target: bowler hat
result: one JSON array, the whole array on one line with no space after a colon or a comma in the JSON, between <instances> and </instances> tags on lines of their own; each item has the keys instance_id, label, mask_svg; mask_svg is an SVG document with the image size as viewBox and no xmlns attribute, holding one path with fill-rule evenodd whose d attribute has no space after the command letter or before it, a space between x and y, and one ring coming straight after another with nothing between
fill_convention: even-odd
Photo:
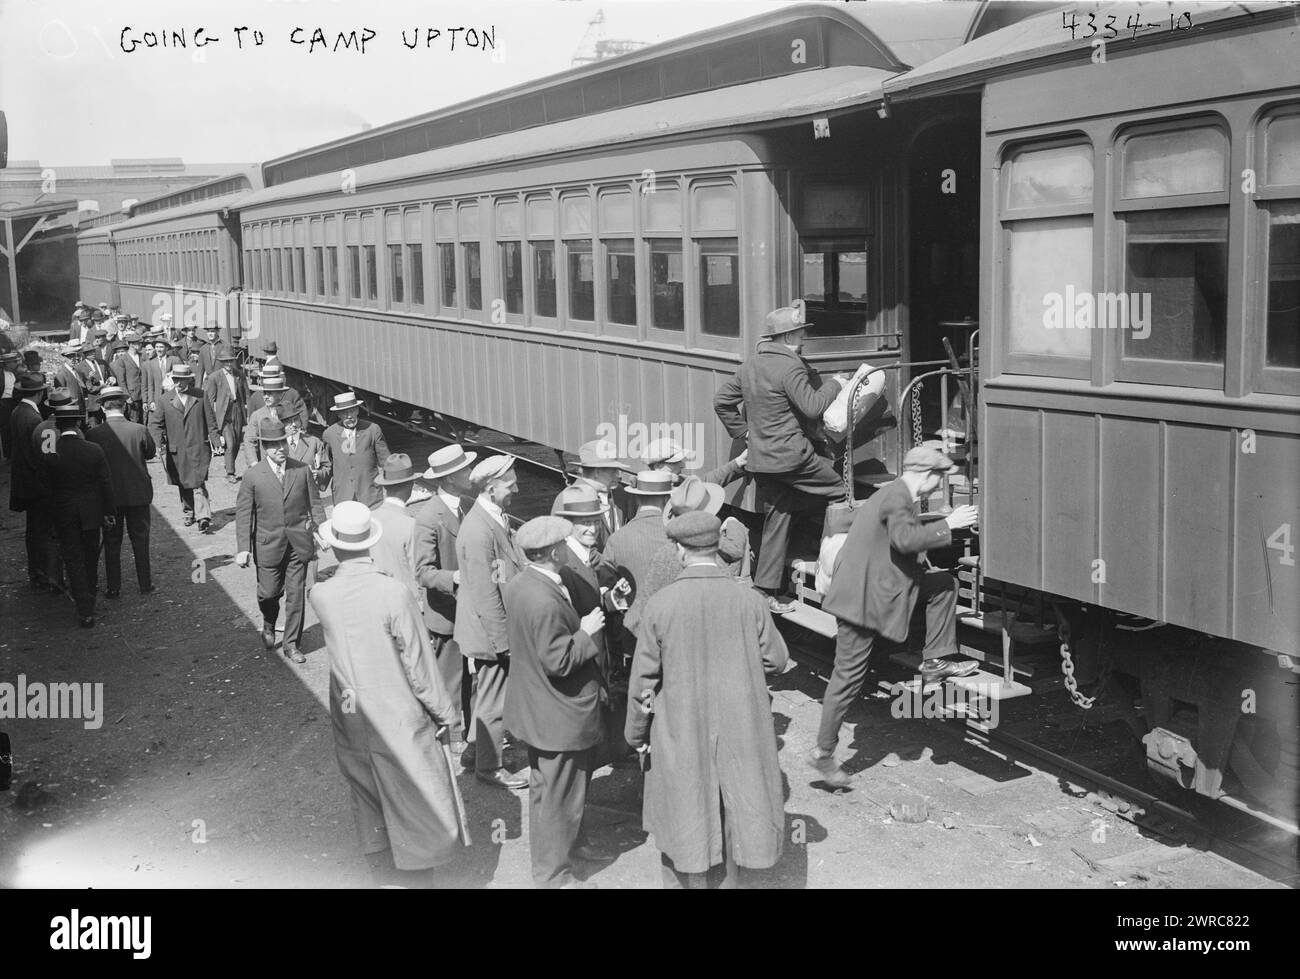
<instances>
[{"instance_id":1,"label":"bowler hat","mask_svg":"<svg viewBox=\"0 0 1300 979\"><path fill-rule=\"evenodd\" d=\"M670 540L688 547L703 548L717 545L720 538L721 521L716 515L702 511L694 511L673 518L667 523L666 534Z\"/></svg>"},{"instance_id":2,"label":"bowler hat","mask_svg":"<svg viewBox=\"0 0 1300 979\"><path fill-rule=\"evenodd\" d=\"M371 517L371 512L365 504L358 501L343 501L335 506L331 518L320 526L320 535L326 543L337 549L351 551L367 550L382 537L382 525Z\"/></svg>"},{"instance_id":3,"label":"bowler hat","mask_svg":"<svg viewBox=\"0 0 1300 979\"><path fill-rule=\"evenodd\" d=\"M670 494L669 504L665 511L665 521L677 516L694 511L703 511L717 515L725 498L725 492L720 485L704 481L695 476L687 476L682 482L673 488Z\"/></svg>"},{"instance_id":4,"label":"bowler hat","mask_svg":"<svg viewBox=\"0 0 1300 979\"><path fill-rule=\"evenodd\" d=\"M414 469L410 457L403 453L393 453L388 456L384 463L381 471L373 480L375 485L384 486L412 482L420 477L420 473Z\"/></svg>"},{"instance_id":5,"label":"bowler hat","mask_svg":"<svg viewBox=\"0 0 1300 979\"><path fill-rule=\"evenodd\" d=\"M581 484L575 484L564 489L558 496L552 515L574 519L590 518L602 515L608 511L608 506L601 503L597 493L592 487Z\"/></svg>"},{"instance_id":6,"label":"bowler hat","mask_svg":"<svg viewBox=\"0 0 1300 979\"><path fill-rule=\"evenodd\" d=\"M268 442L285 441L287 437L284 424L277 418L264 417L259 421L258 440L262 442Z\"/></svg>"},{"instance_id":7,"label":"bowler hat","mask_svg":"<svg viewBox=\"0 0 1300 979\"><path fill-rule=\"evenodd\" d=\"M760 337L768 338L803 329L811 324L807 322L805 301L801 299L794 301L791 305L774 310L768 314L765 319L764 330Z\"/></svg>"},{"instance_id":8,"label":"bowler hat","mask_svg":"<svg viewBox=\"0 0 1300 979\"><path fill-rule=\"evenodd\" d=\"M477 457L475 452L466 452L459 444L453 444L438 450L428 456L429 468L424 471L423 478L431 480L438 479L458 471L472 464Z\"/></svg>"},{"instance_id":9,"label":"bowler hat","mask_svg":"<svg viewBox=\"0 0 1300 979\"><path fill-rule=\"evenodd\" d=\"M629 472L634 471L618 458L617 448L612 442L605 440L593 440L582 445L578 451L579 465L585 468L594 468L617 469Z\"/></svg>"},{"instance_id":10,"label":"bowler hat","mask_svg":"<svg viewBox=\"0 0 1300 979\"><path fill-rule=\"evenodd\" d=\"M674 477L671 473L665 470L659 470L647 469L636 474L634 483L626 488L627 493L642 496L655 496L664 497L669 496L672 490Z\"/></svg>"},{"instance_id":11,"label":"bowler hat","mask_svg":"<svg viewBox=\"0 0 1300 979\"><path fill-rule=\"evenodd\" d=\"M362 407L362 403L353 391L349 391L342 394L334 396L333 403L329 410L333 412L343 412L354 408L358 409Z\"/></svg>"},{"instance_id":12,"label":"bowler hat","mask_svg":"<svg viewBox=\"0 0 1300 979\"><path fill-rule=\"evenodd\" d=\"M517 546L526 552L541 551L554 546L567 538L572 532L572 523L556 515L544 515L529 520L517 531L515 539Z\"/></svg>"}]
</instances>

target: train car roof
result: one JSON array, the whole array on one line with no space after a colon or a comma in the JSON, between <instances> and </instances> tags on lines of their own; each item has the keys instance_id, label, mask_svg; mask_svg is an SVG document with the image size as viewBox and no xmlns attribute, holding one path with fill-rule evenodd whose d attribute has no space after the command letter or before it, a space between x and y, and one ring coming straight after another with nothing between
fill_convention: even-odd
<instances>
[{"instance_id":1,"label":"train car roof","mask_svg":"<svg viewBox=\"0 0 1300 979\"><path fill-rule=\"evenodd\" d=\"M368 187L599 147L609 147L717 129L754 126L769 123L786 124L804 117L819 116L880 103L881 85L893 72L856 66L804 72L610 111L595 117L582 117L522 131L499 135L354 168L357 186ZM273 186L246 196L242 204L246 208L277 201L339 193L339 174L332 172Z\"/></svg>"},{"instance_id":2,"label":"train car roof","mask_svg":"<svg viewBox=\"0 0 1300 979\"><path fill-rule=\"evenodd\" d=\"M978 0L950 0L920 4L874 0L856 4L799 4L699 32L569 70L287 154L262 164L266 187L512 133L520 133L584 117L602 117L638 105L654 104L701 92L718 93L763 80L851 65L897 73L952 49L990 29L1040 11L1045 3ZM803 43L807 61L795 63L790 57L790 42Z\"/></svg>"},{"instance_id":3,"label":"train car roof","mask_svg":"<svg viewBox=\"0 0 1300 979\"><path fill-rule=\"evenodd\" d=\"M250 188L220 196L198 200L184 205L151 212L82 233L78 238L82 239L95 232L111 233L115 235L126 230L166 223L178 219L209 213L219 212L228 208L238 210L253 192Z\"/></svg>"},{"instance_id":4,"label":"train car roof","mask_svg":"<svg viewBox=\"0 0 1300 979\"><path fill-rule=\"evenodd\" d=\"M1266 2L1222 3L1128 1L1120 2L1075 3L1027 18L941 54L923 65L893 77L883 85L886 98L893 100L924 97L975 88L991 77L1022 68L1063 60L1086 59L1092 56L1091 35L1086 34L1089 14L1096 14L1096 23L1104 26L1111 15L1119 35L1106 43L1117 48L1160 42L1174 42L1230 20L1269 16L1286 18L1300 16L1300 8L1292 5ZM1194 21L1190 31L1168 29L1168 16L1179 17L1186 10ZM1142 24L1157 23L1162 29L1139 32L1135 38L1128 19L1140 16ZM1074 38L1062 18L1074 15L1078 24Z\"/></svg>"},{"instance_id":5,"label":"train car roof","mask_svg":"<svg viewBox=\"0 0 1300 979\"><path fill-rule=\"evenodd\" d=\"M136 201L129 209L129 217L133 218L153 213L176 210L192 204L220 197L226 197L237 191L232 188L242 184L243 191L259 189L263 186L260 166L251 164L237 170L174 190Z\"/></svg>"}]
</instances>

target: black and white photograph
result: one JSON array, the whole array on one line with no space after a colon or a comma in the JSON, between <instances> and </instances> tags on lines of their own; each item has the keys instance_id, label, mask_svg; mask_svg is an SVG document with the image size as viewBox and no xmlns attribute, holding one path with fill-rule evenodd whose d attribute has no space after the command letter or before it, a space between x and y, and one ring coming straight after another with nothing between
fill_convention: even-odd
<instances>
[{"instance_id":1,"label":"black and white photograph","mask_svg":"<svg viewBox=\"0 0 1300 979\"><path fill-rule=\"evenodd\" d=\"M295 917L296 893L432 890L751 890L1022 891L1000 913L935 919L925 895L902 895L871 922L919 937L940 927L1040 931L1067 892L1090 910L1093 951L1237 955L1263 939L1238 900L1300 886L1300 12L1297 3L1003 0L391 0L4 0L0 5L0 813L0 890L45 893L31 947L150 956L149 917L115 919L89 892L131 893L162 916L175 901L149 892L248 892L249 914Z\"/></svg>"}]
</instances>

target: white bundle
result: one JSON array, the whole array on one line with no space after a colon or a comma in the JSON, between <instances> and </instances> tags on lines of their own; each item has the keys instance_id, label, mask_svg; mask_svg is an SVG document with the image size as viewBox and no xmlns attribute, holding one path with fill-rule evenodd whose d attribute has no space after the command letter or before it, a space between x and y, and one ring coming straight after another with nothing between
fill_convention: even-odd
<instances>
[{"instance_id":1,"label":"white bundle","mask_svg":"<svg viewBox=\"0 0 1300 979\"><path fill-rule=\"evenodd\" d=\"M828 433L842 438L847 432L850 426L848 404L849 393L860 379L870 374L866 381L859 389L854 402L852 424L856 425L883 393L885 381L885 371L878 370L873 373L872 364L862 363L851 379L844 386L823 416L823 422Z\"/></svg>"}]
</instances>

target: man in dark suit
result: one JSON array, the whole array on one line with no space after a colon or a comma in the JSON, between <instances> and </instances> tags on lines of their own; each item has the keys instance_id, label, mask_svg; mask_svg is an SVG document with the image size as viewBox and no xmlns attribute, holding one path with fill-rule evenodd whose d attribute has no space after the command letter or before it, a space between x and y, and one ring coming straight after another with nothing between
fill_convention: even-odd
<instances>
[{"instance_id":1,"label":"man in dark suit","mask_svg":"<svg viewBox=\"0 0 1300 979\"><path fill-rule=\"evenodd\" d=\"M64 388L70 391L75 401L84 405L85 394L80 368L80 364L83 353L83 344L70 342L60 349L66 361L57 368L54 373L54 386L58 388Z\"/></svg>"},{"instance_id":2,"label":"man in dark suit","mask_svg":"<svg viewBox=\"0 0 1300 979\"><path fill-rule=\"evenodd\" d=\"M567 595L559 574L569 555L565 541L573 527L561 517L545 516L532 519L519 530L518 543L529 565L503 587L513 674L506 695L505 719L511 731L527 744L530 767L529 794L530 847L533 881L539 889L581 886L571 873L572 858L590 856L583 839L582 822L595 747L600 737L600 635L604 626L604 613L597 607L581 618Z\"/></svg>"},{"instance_id":3,"label":"man in dark suit","mask_svg":"<svg viewBox=\"0 0 1300 979\"><path fill-rule=\"evenodd\" d=\"M465 721L470 712L467 695L472 692L472 678L467 683L468 664L453 639L456 616L456 599L459 576L456 546L463 513L462 497L470 495L469 470L477 456L458 445L450 445L430 454L422 479L433 484L434 494L416 511L414 545L416 583L424 590L421 610L444 684L458 709L450 731L452 748L462 750L462 765L472 765L474 756L467 749Z\"/></svg>"},{"instance_id":4,"label":"man in dark suit","mask_svg":"<svg viewBox=\"0 0 1300 979\"><path fill-rule=\"evenodd\" d=\"M471 670L475 676L474 730L472 734L476 777L487 784L506 789L524 788L528 783L527 777L511 774L503 765L504 709L510 664L510 647L501 587L522 568L522 561L512 539L505 512L518 487L512 456L496 455L484 459L471 469L471 480L479 495L463 520L456 541L456 552L461 582L453 636L463 656L472 661Z\"/></svg>"},{"instance_id":5,"label":"man in dark suit","mask_svg":"<svg viewBox=\"0 0 1300 979\"><path fill-rule=\"evenodd\" d=\"M124 338L125 348L115 356L110 366L117 385L125 390L127 397L125 416L131 421L143 424L145 420L142 408L143 396L143 374L145 362L142 358L139 334L133 331L127 331Z\"/></svg>"},{"instance_id":6,"label":"man in dark suit","mask_svg":"<svg viewBox=\"0 0 1300 979\"><path fill-rule=\"evenodd\" d=\"M88 628L94 625L101 528L115 523L115 502L108 462L102 449L86 440L80 430L82 407L74 403L55 409L58 437L54 447L40 446L40 457L49 477L55 526L70 588L76 605L79 626Z\"/></svg>"},{"instance_id":7,"label":"man in dark suit","mask_svg":"<svg viewBox=\"0 0 1300 979\"><path fill-rule=\"evenodd\" d=\"M185 515L185 526L192 526L197 521L201 532L208 533L210 525L211 506L206 484L213 444L218 435L211 401L195 394L193 389L194 375L190 364L176 364L171 369L170 378L174 386L172 391L163 397L160 404L166 467L169 483L177 486Z\"/></svg>"},{"instance_id":8,"label":"man in dark suit","mask_svg":"<svg viewBox=\"0 0 1300 979\"><path fill-rule=\"evenodd\" d=\"M205 385L207 378L218 370L220 366L218 354L221 349L225 349L219 341L220 328L216 323L209 323L204 326L205 338L197 344L198 361L196 371L199 385Z\"/></svg>"},{"instance_id":9,"label":"man in dark suit","mask_svg":"<svg viewBox=\"0 0 1300 979\"><path fill-rule=\"evenodd\" d=\"M108 366L100 359L97 338L83 345L82 358L77 364L75 369L84 392L85 400L84 408L87 419L94 424L102 424L103 414L99 404L99 392L111 376Z\"/></svg>"},{"instance_id":10,"label":"man in dark suit","mask_svg":"<svg viewBox=\"0 0 1300 979\"><path fill-rule=\"evenodd\" d=\"M246 382L236 368L236 354L227 347L213 353L220 368L209 372L203 387L205 399L212 404L216 428L224 445L224 460L228 482L233 484L239 482L235 472L240 448L243 441L245 421L244 410L248 395Z\"/></svg>"},{"instance_id":11,"label":"man in dark suit","mask_svg":"<svg viewBox=\"0 0 1300 979\"><path fill-rule=\"evenodd\" d=\"M236 501L237 565L246 567L255 560L258 602L264 618L262 637L265 649L275 648L275 626L282 596L285 600L284 656L298 664L306 661L299 649L303 627L307 565L316 553L317 530L326 519L308 466L288 458L285 430L279 419L264 419L259 430L264 459L245 472Z\"/></svg>"},{"instance_id":12,"label":"man in dark suit","mask_svg":"<svg viewBox=\"0 0 1300 979\"><path fill-rule=\"evenodd\" d=\"M170 376L171 367L181 362L175 355L174 345L159 332L155 338L154 347L156 355L145 363L142 372L142 395L145 409L147 413L145 422L160 445L164 440L163 401L173 391Z\"/></svg>"},{"instance_id":13,"label":"man in dark suit","mask_svg":"<svg viewBox=\"0 0 1300 979\"><path fill-rule=\"evenodd\" d=\"M335 396L330 411L337 414L337 422L325 430L323 440L328 451L333 474L332 495L334 505L347 500L356 500L372 508L382 501L382 493L373 481L389 454L382 430L372 422L360 420L359 415L361 404L353 392Z\"/></svg>"},{"instance_id":14,"label":"man in dark suit","mask_svg":"<svg viewBox=\"0 0 1300 979\"><path fill-rule=\"evenodd\" d=\"M13 455L11 443L10 420L14 407L22 399L17 389L19 377L23 372L21 366L21 356L16 349L9 349L0 354L0 453L6 459L12 459Z\"/></svg>"},{"instance_id":15,"label":"man in dark suit","mask_svg":"<svg viewBox=\"0 0 1300 979\"><path fill-rule=\"evenodd\" d=\"M574 479L572 485L588 487L594 492L605 510L597 527L597 548L603 548L609 537L623 526L621 502L615 498L615 491L621 484L620 472L632 472L631 468L617 458L617 448L612 442L605 440L594 440L580 446L578 465L579 473ZM552 508L552 515L556 514L560 499L558 494Z\"/></svg>"},{"instance_id":16,"label":"man in dark suit","mask_svg":"<svg viewBox=\"0 0 1300 979\"><path fill-rule=\"evenodd\" d=\"M732 439L748 436L747 470L756 475L757 500L764 517L760 549L753 584L769 594L769 606L775 615L790 611L793 605L778 598L786 580L786 554L793 513L844 497L844 486L829 460L814 443L824 414L840 391L845 379L839 377L823 383L818 374L800 354L806 331L803 300L767 315L765 333L755 352L716 393L714 410Z\"/></svg>"},{"instance_id":17,"label":"man in dark suit","mask_svg":"<svg viewBox=\"0 0 1300 979\"><path fill-rule=\"evenodd\" d=\"M42 422L41 406L46 394L46 379L41 373L20 374L14 388L17 400L10 417L10 436L13 455L10 472L10 510L25 513L25 534L29 583L33 588L47 590L57 583L56 556L50 545L53 532L53 521L48 474L40 462L40 447L33 435Z\"/></svg>"},{"instance_id":18,"label":"man in dark suit","mask_svg":"<svg viewBox=\"0 0 1300 979\"><path fill-rule=\"evenodd\" d=\"M104 532L104 560L106 575L106 598L119 598L121 589L121 555L124 532L130 536L140 594L153 592L149 548L153 486L145 463L156 454L155 442L145 426L127 419L124 414L127 392L115 384L101 389L100 402L105 412L105 423L87 432L87 439L104 451L108 463L116 505L115 522Z\"/></svg>"},{"instance_id":19,"label":"man in dark suit","mask_svg":"<svg viewBox=\"0 0 1300 979\"><path fill-rule=\"evenodd\" d=\"M952 531L973 526L978 516L975 506L960 506L945 518L923 523L916 504L940 487L942 474L952 469L952 461L936 448L918 445L906 454L900 478L882 487L858 510L839 556L822 607L836 616L838 628L834 668L825 692L817 743L808 759L829 786L836 788L850 785L850 778L833 758L844 716L863 686L875 635L897 643L907 640L911 615L919 599L926 604L926 639L921 666L922 685L973 672L977 666L974 660L952 661L944 658L957 653L955 612L956 583L952 576L940 571L925 571L924 552L952 544Z\"/></svg>"}]
</instances>

